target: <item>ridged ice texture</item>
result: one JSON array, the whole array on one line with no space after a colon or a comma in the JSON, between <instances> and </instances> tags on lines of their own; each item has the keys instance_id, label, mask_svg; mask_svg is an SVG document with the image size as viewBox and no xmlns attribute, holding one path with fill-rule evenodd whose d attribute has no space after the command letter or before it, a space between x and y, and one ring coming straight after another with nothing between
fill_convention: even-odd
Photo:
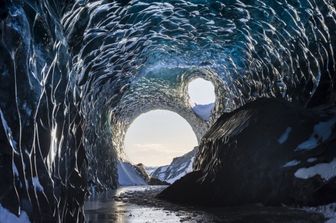
<instances>
[{"instance_id":1,"label":"ridged ice texture","mask_svg":"<svg viewBox=\"0 0 336 223\"><path fill-rule=\"evenodd\" d=\"M305 105L309 103L316 90L330 93L329 87L335 80L335 70L336 22L335 1L325 0L225 0L221 1L187 0L156 1L152 0L80 1L41 1L27 0L11 2L6 0L5 5L0 7L0 48L1 146L0 181L1 204L16 213L22 208L34 219L44 218L59 221L69 221L82 215L81 208L87 178L89 186L99 191L116 186L115 162L122 153L125 131L136 116L152 109L169 109L183 116L191 125L199 140L218 116L259 97L280 97ZM207 124L193 113L188 102L186 87L190 80L198 76L214 82L217 98L213 116ZM323 101L329 103L333 100L330 94L324 94ZM43 192L37 182L44 188Z\"/></svg>"},{"instance_id":2,"label":"ridged ice texture","mask_svg":"<svg viewBox=\"0 0 336 223\"><path fill-rule=\"evenodd\" d=\"M14 1L1 1L0 8L0 142L0 202L2 206L17 215L21 215L23 210L28 214L32 222L55 222L66 221L70 222L83 221L83 214L82 207L86 183L82 176L82 170L85 153L81 141L82 133L81 122L83 122L78 109L79 98L75 88L77 74L71 73L71 61L72 57L69 53L69 47L60 20L65 7L64 3L49 1Z\"/></svg>"},{"instance_id":3,"label":"ridged ice texture","mask_svg":"<svg viewBox=\"0 0 336 223\"><path fill-rule=\"evenodd\" d=\"M214 83L217 99L213 118L210 123L223 112L232 110L255 98L264 97L281 97L304 105L308 103L321 81L331 83L335 69L335 7L332 1L273 1L191 1L175 0L173 1L96 1L81 5L77 3L62 19L73 54L73 70L78 76L77 82L80 87L82 100L81 107L87 123L86 133L89 165L95 172L89 175L96 176L107 184L111 183L112 179L107 180L111 175L103 170L113 167L112 161L116 154L121 154L125 132L132 120L143 112L153 109L168 109L176 112L185 118L191 125L199 140L210 125L200 119L191 111L186 92L186 87L191 78L204 77ZM100 161L105 159L104 166Z\"/></svg>"}]
</instances>

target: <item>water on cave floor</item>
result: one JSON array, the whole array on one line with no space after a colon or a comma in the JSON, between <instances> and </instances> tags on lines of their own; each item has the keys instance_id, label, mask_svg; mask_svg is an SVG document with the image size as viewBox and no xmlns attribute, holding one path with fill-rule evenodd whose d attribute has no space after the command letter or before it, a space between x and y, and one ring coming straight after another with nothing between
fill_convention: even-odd
<instances>
[{"instance_id":1,"label":"water on cave floor","mask_svg":"<svg viewBox=\"0 0 336 223\"><path fill-rule=\"evenodd\" d=\"M281 223L285 222L290 223L312 223L325 222L326 220L321 214L295 209L290 209L283 207L265 207L256 205L240 207L216 208L206 208L208 209L186 206L181 206L156 199L155 195L164 189L167 186L131 186L120 188L114 191L109 192L90 199L85 202L85 208L86 222L91 223L99 222L100 223L122 223L126 222L135 223L164 223L187 222L210 222L225 222L230 223L245 222L264 222Z\"/></svg>"}]
</instances>

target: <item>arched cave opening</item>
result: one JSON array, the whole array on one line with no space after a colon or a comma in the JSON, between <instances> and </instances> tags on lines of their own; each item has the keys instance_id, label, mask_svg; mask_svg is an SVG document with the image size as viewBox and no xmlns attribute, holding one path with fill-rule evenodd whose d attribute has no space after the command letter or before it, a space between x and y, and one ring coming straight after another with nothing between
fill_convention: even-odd
<instances>
[{"instance_id":1,"label":"arched cave opening","mask_svg":"<svg viewBox=\"0 0 336 223\"><path fill-rule=\"evenodd\" d=\"M120 186L131 185L143 185L149 183L150 178L154 178L171 183L180 178L192 170L192 166L198 143L196 136L190 124L181 116L174 112L166 110L154 110L144 113L139 116L132 122L127 130L125 137L124 155L119 162L118 167L118 181ZM184 157L184 162L175 162L180 157ZM137 170L141 168L140 175Z\"/></svg>"}]
</instances>

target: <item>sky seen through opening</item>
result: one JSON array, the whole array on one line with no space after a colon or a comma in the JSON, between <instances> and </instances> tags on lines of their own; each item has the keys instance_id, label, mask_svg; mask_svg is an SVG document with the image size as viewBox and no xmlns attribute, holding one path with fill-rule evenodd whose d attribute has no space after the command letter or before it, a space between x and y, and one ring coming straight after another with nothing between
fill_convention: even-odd
<instances>
[{"instance_id":1,"label":"sky seen through opening","mask_svg":"<svg viewBox=\"0 0 336 223\"><path fill-rule=\"evenodd\" d=\"M174 157L180 156L192 150L194 147L198 145L197 139L191 127L187 121L175 112L164 110L155 110L142 114L133 121L126 133L125 140L125 153L127 157L133 164L142 163L148 166L157 166L168 165ZM212 83L201 78L197 78L189 83L188 88L188 92L191 104L206 104L213 103L215 99L214 87Z\"/></svg>"}]
</instances>

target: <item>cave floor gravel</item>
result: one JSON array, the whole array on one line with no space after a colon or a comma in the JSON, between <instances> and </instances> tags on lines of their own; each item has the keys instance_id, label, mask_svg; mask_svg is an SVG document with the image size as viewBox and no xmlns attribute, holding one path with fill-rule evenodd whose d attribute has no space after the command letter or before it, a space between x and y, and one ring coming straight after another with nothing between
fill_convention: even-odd
<instances>
[{"instance_id":1,"label":"cave floor gravel","mask_svg":"<svg viewBox=\"0 0 336 223\"><path fill-rule=\"evenodd\" d=\"M93 223L121 223L125 222L136 223L170 223L181 222L210 223L214 222L233 223L300 223L312 223L327 222L323 215L316 213L308 212L301 210L283 207L266 207L257 205L237 207L204 208L178 205L157 199L155 196L167 186L133 186L131 187L122 187L117 190L105 193L97 197L89 199L85 203L85 208L86 222Z\"/></svg>"}]
</instances>

